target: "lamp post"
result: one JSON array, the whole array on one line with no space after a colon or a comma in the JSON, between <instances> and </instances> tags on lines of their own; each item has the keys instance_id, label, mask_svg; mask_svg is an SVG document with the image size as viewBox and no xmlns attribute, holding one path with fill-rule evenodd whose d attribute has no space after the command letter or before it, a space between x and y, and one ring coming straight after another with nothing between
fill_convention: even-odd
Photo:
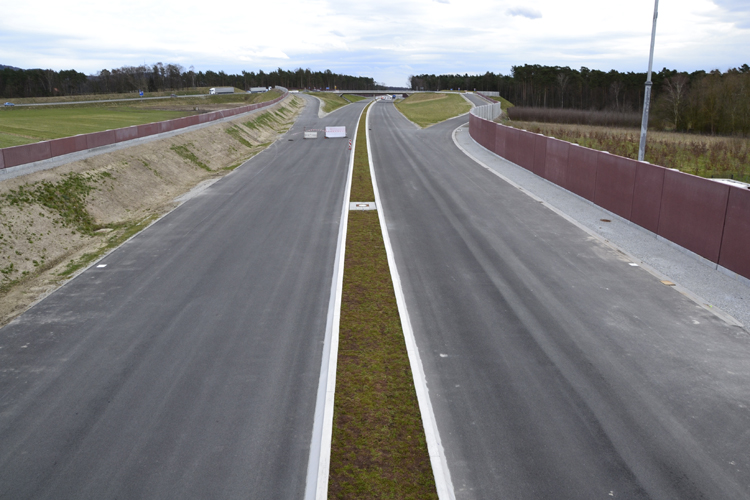
<instances>
[{"instance_id":1,"label":"lamp post","mask_svg":"<svg viewBox=\"0 0 750 500\"><path fill-rule=\"evenodd\" d=\"M653 56L655 41L655 35L658 12L658 0L655 0L652 31L647 81L646 80L645 86L644 103L642 119L640 140L638 158L639 161L643 161L645 156L646 140L647 133L652 82L651 80L653 61Z\"/></svg>"}]
</instances>

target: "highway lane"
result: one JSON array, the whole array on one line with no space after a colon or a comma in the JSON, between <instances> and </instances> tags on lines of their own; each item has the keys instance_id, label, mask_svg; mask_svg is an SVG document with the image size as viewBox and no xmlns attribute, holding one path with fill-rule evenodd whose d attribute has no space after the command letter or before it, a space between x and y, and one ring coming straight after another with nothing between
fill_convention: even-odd
<instances>
[{"instance_id":1,"label":"highway lane","mask_svg":"<svg viewBox=\"0 0 750 500\"><path fill-rule=\"evenodd\" d=\"M389 103L377 103L371 112L369 125L373 160L384 212L456 497L461 499L524 498L730 499L750 498L750 338L745 330L730 326L594 238L468 159L453 144L450 133L467 118L459 118L419 131Z\"/></svg>"},{"instance_id":2,"label":"highway lane","mask_svg":"<svg viewBox=\"0 0 750 500\"><path fill-rule=\"evenodd\" d=\"M364 103L352 104L323 119L317 118L317 101L304 97L310 103L289 133L250 162L196 196L127 243L87 271L0 330L0 498L302 498L304 490L339 226L349 159L346 139L301 140L303 126L346 125L352 131Z\"/></svg>"}]
</instances>

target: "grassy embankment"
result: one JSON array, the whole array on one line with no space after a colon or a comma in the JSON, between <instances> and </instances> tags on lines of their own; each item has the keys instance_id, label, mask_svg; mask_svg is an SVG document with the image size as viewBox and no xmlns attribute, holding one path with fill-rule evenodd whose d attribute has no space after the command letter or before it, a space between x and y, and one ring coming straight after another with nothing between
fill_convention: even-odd
<instances>
[{"instance_id":1,"label":"grassy embankment","mask_svg":"<svg viewBox=\"0 0 750 500\"><path fill-rule=\"evenodd\" d=\"M251 94L238 94L158 100L109 103L98 103L49 107L0 108L0 148L32 143L51 139L172 119L195 114L205 111L227 108L268 101L282 95L279 91L273 90L265 93Z\"/></svg>"},{"instance_id":2,"label":"grassy embankment","mask_svg":"<svg viewBox=\"0 0 750 500\"><path fill-rule=\"evenodd\" d=\"M348 220L341 314L329 488L329 498L371 498L422 499L437 498L435 486L418 405L377 212L373 211L351 211ZM357 133L351 195L350 201L374 201L366 146L365 113L363 113Z\"/></svg>"},{"instance_id":3,"label":"grassy embankment","mask_svg":"<svg viewBox=\"0 0 750 500\"><path fill-rule=\"evenodd\" d=\"M157 217L174 207L176 198L202 181L224 175L267 147L279 135L288 130L304 103L300 98L291 98L263 112L151 142L77 161L55 168L0 182L0 327L19 314L40 295L57 287L60 282L139 231Z\"/></svg>"},{"instance_id":4,"label":"grassy embankment","mask_svg":"<svg viewBox=\"0 0 750 500\"><path fill-rule=\"evenodd\" d=\"M750 139L698 135L682 133L649 131L645 158L648 162L703 177L729 178L750 183ZM616 155L637 159L640 139L640 130L632 128L620 128L585 125L522 122L510 121L505 124L553 137L597 150L607 151Z\"/></svg>"},{"instance_id":5,"label":"grassy embankment","mask_svg":"<svg viewBox=\"0 0 750 500\"><path fill-rule=\"evenodd\" d=\"M471 105L461 96L457 94L435 93L428 93L426 94L414 94L403 100L395 103L396 108L410 120L423 128L467 112L471 109Z\"/></svg>"},{"instance_id":6,"label":"grassy embankment","mask_svg":"<svg viewBox=\"0 0 750 500\"><path fill-rule=\"evenodd\" d=\"M350 101L351 102L356 102L367 99L366 98L366 97L350 94L344 94L342 97Z\"/></svg>"},{"instance_id":7,"label":"grassy embankment","mask_svg":"<svg viewBox=\"0 0 750 500\"><path fill-rule=\"evenodd\" d=\"M341 95L322 92L309 92L309 94L320 99L323 103L322 110L327 113L331 112L350 103L350 102L342 98Z\"/></svg>"},{"instance_id":8,"label":"grassy embankment","mask_svg":"<svg viewBox=\"0 0 750 500\"><path fill-rule=\"evenodd\" d=\"M509 108L514 107L515 106L511 102L504 98L499 96L485 96L494 101L501 103L501 108L504 113L506 113L508 109Z\"/></svg>"}]
</instances>

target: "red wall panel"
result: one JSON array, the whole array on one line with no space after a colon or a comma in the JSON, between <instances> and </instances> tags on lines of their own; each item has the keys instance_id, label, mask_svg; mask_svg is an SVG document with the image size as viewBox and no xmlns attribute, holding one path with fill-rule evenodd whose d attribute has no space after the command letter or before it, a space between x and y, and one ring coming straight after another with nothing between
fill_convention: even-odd
<instances>
[{"instance_id":1,"label":"red wall panel","mask_svg":"<svg viewBox=\"0 0 750 500\"><path fill-rule=\"evenodd\" d=\"M469 119L469 133L472 138L473 139L477 142L479 142L477 138L479 130L477 121L477 117L472 114L470 114Z\"/></svg>"},{"instance_id":2,"label":"red wall panel","mask_svg":"<svg viewBox=\"0 0 750 500\"><path fill-rule=\"evenodd\" d=\"M597 166L596 189L593 201L598 205L628 220L631 218L637 161L626 158L601 152L600 151Z\"/></svg>"},{"instance_id":3,"label":"red wall panel","mask_svg":"<svg viewBox=\"0 0 750 500\"><path fill-rule=\"evenodd\" d=\"M188 126L193 126L199 124L199 116L197 115L192 115L194 116L187 117L187 120Z\"/></svg>"},{"instance_id":4,"label":"red wall panel","mask_svg":"<svg viewBox=\"0 0 750 500\"><path fill-rule=\"evenodd\" d=\"M4 154L2 149L0 149L0 169L6 168L5 167L4 158Z\"/></svg>"},{"instance_id":5,"label":"red wall panel","mask_svg":"<svg viewBox=\"0 0 750 500\"><path fill-rule=\"evenodd\" d=\"M732 186L730 189L721 248L719 261L720 265L750 279L750 190Z\"/></svg>"},{"instance_id":6,"label":"red wall panel","mask_svg":"<svg viewBox=\"0 0 750 500\"><path fill-rule=\"evenodd\" d=\"M519 136L517 156L517 164L528 170L533 170L535 157L535 142L536 134L521 130Z\"/></svg>"},{"instance_id":7,"label":"red wall panel","mask_svg":"<svg viewBox=\"0 0 750 500\"><path fill-rule=\"evenodd\" d=\"M121 142L137 138L138 136L137 126L132 126L130 127L122 128L114 130L115 134L115 138L116 142Z\"/></svg>"},{"instance_id":8,"label":"red wall panel","mask_svg":"<svg viewBox=\"0 0 750 500\"><path fill-rule=\"evenodd\" d=\"M109 131L98 132L86 134L87 148L88 149L114 144L116 142L114 130L107 130Z\"/></svg>"},{"instance_id":9,"label":"red wall panel","mask_svg":"<svg viewBox=\"0 0 750 500\"><path fill-rule=\"evenodd\" d=\"M209 117L210 118L208 113L203 113L199 115L198 116L199 123L205 123L209 121Z\"/></svg>"},{"instance_id":10,"label":"red wall panel","mask_svg":"<svg viewBox=\"0 0 750 500\"><path fill-rule=\"evenodd\" d=\"M547 143L548 138L538 133L535 137L535 147L534 164L532 170L535 174L541 177L544 177L546 163Z\"/></svg>"},{"instance_id":11,"label":"red wall panel","mask_svg":"<svg viewBox=\"0 0 750 500\"><path fill-rule=\"evenodd\" d=\"M729 186L703 178L667 169L665 173L658 229L659 235L688 249L713 262L718 263L729 194Z\"/></svg>"},{"instance_id":12,"label":"red wall panel","mask_svg":"<svg viewBox=\"0 0 750 500\"><path fill-rule=\"evenodd\" d=\"M597 183L597 159L602 153L598 151L572 144L570 148L564 187L570 191L590 201L594 201L595 192Z\"/></svg>"},{"instance_id":13,"label":"red wall panel","mask_svg":"<svg viewBox=\"0 0 750 500\"><path fill-rule=\"evenodd\" d=\"M51 157L54 157L72 153L85 150L87 149L87 144L86 135L79 135L75 136L57 139L49 141Z\"/></svg>"},{"instance_id":14,"label":"red wall panel","mask_svg":"<svg viewBox=\"0 0 750 500\"><path fill-rule=\"evenodd\" d=\"M494 145L494 132L496 124L492 122L486 120L482 120L484 129L482 137L484 147L490 150Z\"/></svg>"},{"instance_id":15,"label":"red wall panel","mask_svg":"<svg viewBox=\"0 0 750 500\"><path fill-rule=\"evenodd\" d=\"M506 159L514 163L518 164L518 154L520 137L521 131L513 127L509 127L506 131L505 156Z\"/></svg>"},{"instance_id":16,"label":"red wall panel","mask_svg":"<svg viewBox=\"0 0 750 500\"><path fill-rule=\"evenodd\" d=\"M46 141L37 143L11 147L3 149L4 163L4 168L13 167L27 163L49 159L51 156L51 151L49 141Z\"/></svg>"},{"instance_id":17,"label":"red wall panel","mask_svg":"<svg viewBox=\"0 0 750 500\"><path fill-rule=\"evenodd\" d=\"M566 171L568 167L568 156L570 148L570 143L552 138L547 138L545 167L544 178L560 186L564 186L565 183Z\"/></svg>"},{"instance_id":18,"label":"red wall panel","mask_svg":"<svg viewBox=\"0 0 750 500\"><path fill-rule=\"evenodd\" d=\"M637 162L635 184L633 196L633 202L630 220L634 223L639 225L655 233L658 233L658 228L664 177L666 168L641 162Z\"/></svg>"},{"instance_id":19,"label":"red wall panel","mask_svg":"<svg viewBox=\"0 0 750 500\"><path fill-rule=\"evenodd\" d=\"M507 127L499 124L497 124L495 130L494 146L491 150L501 157L505 158L505 148L507 133Z\"/></svg>"}]
</instances>

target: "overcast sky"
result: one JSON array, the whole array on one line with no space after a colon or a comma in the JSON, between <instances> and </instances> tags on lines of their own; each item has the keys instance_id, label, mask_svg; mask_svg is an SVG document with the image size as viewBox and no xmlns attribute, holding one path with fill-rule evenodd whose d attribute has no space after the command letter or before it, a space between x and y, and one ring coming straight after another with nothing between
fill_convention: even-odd
<instances>
[{"instance_id":1,"label":"overcast sky","mask_svg":"<svg viewBox=\"0 0 750 500\"><path fill-rule=\"evenodd\" d=\"M161 62L229 72L306 68L372 77L386 85L404 86L410 73L510 73L511 66L525 63L626 71L647 71L654 0L508 0L461 2L454 0L323 0L301 1L277 0L258 1L158 0L74 0L70 2L40 0L30 3L0 0L0 64L29 68L75 69L92 75L105 68ZM750 0L660 0L654 66L687 71L717 69L724 70L750 62Z\"/></svg>"}]
</instances>

